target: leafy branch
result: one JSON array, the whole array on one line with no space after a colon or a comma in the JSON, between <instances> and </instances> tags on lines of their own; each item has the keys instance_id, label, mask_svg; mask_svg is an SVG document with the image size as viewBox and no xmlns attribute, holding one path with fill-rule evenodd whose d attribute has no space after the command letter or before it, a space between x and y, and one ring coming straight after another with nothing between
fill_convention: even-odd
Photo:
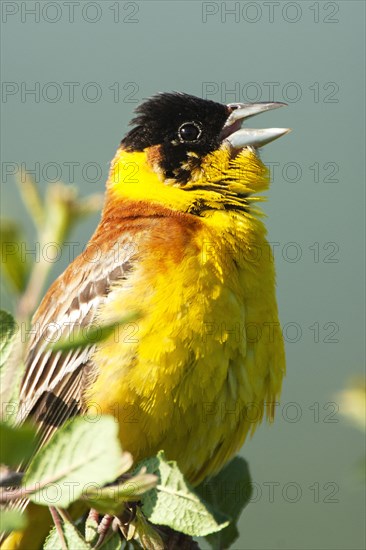
<instances>
[{"instance_id":1,"label":"leafy branch","mask_svg":"<svg viewBox=\"0 0 366 550\"><path fill-rule=\"evenodd\" d=\"M100 210L103 203L103 197L98 193L82 199L78 197L76 188L59 182L48 186L44 199L42 198L35 182L28 173L22 172L17 180L19 193L29 213L37 232L37 240L40 250L51 243L57 248L64 244L75 225L85 217ZM39 303L44 287L53 264L42 254L33 262L25 262L20 252L21 248L21 229L12 222L2 221L2 270L11 288L17 292L19 297L16 315L18 321L27 321Z\"/></svg>"},{"instance_id":2,"label":"leafy branch","mask_svg":"<svg viewBox=\"0 0 366 550\"><path fill-rule=\"evenodd\" d=\"M44 543L43 550L116 550L124 548L141 548L149 550L192 550L200 547L193 537L204 537L213 549L228 548L237 538L236 520L250 499L250 478L246 461L237 457L218 475L194 489L185 480L176 463L165 458L163 451L135 466L130 454L122 449L119 441L117 420L110 416L102 416L90 423L90 417L76 417L63 424L40 450L36 430L32 425L13 426L7 421L0 423L0 504L16 503L21 498L27 498L33 505L50 511L50 520L54 525ZM83 199L78 198L76 189L58 182L48 187L43 200L33 179L24 172L18 181L19 192L36 228L38 242L41 249L50 243L62 247L77 222L100 209L102 202L102 195L93 195ZM17 297L16 317L18 322L28 322L39 302L53 264L41 254L37 261L24 261L21 251L22 231L15 223L2 221L1 254L1 269L10 289ZM16 384L21 372L21 358L17 364L10 361L18 324L9 313L0 311L0 378L14 387L4 393L7 403L16 393ZM88 346L106 338L120 325L139 318L140 314L136 312L131 316L101 327L87 337L78 334L74 340L57 341L52 350L65 353L77 347ZM27 526L27 513L21 514L16 508L0 511L0 531L24 530ZM246 487L234 501L230 496L237 486ZM28 463L24 474L17 469L21 463Z\"/></svg>"}]
</instances>

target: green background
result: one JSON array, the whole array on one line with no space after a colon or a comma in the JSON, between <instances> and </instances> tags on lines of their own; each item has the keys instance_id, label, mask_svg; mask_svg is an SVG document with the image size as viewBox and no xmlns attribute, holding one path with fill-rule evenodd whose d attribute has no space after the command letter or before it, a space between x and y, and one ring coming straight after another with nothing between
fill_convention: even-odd
<instances>
[{"instance_id":1,"label":"green background","mask_svg":"<svg viewBox=\"0 0 366 550\"><path fill-rule=\"evenodd\" d=\"M288 373L274 426L262 426L241 451L249 462L256 489L255 498L241 518L237 549L364 549L365 503L358 468L364 453L363 434L346 421L338 408L338 393L353 375L363 372L364 350L364 106L364 2L355 2L113 2L74 2L74 21L65 3L39 2L39 20L27 11L35 8L35 2L3 2L1 79L20 91L1 96L2 175L1 192L3 216L20 220L31 242L36 237L19 198L13 178L6 175L9 162L24 163L29 170L38 162L42 168L50 162L59 164L64 182L71 182L65 162L78 162L74 177L82 195L103 190L110 161L138 102L158 91L178 90L206 97L222 102L275 100L288 102L289 107L253 118L252 126L292 127L293 133L262 149L263 161L276 164L268 202L263 206L268 216L269 239L275 246L281 323L286 327ZM72 237L80 252L98 221L98 215L78 226ZM95 183L92 166L85 177L86 164L92 162L99 164L102 176ZM21 87L33 88L39 82L40 96L20 95ZM53 276L63 271L69 260L65 254L55 265ZM13 308L13 301L2 286L2 307ZM55 174L51 167L39 181L43 189ZM65 82L76 82L74 102L70 100ZM96 89L102 95L92 102ZM52 102L57 90L62 96Z\"/></svg>"}]
</instances>

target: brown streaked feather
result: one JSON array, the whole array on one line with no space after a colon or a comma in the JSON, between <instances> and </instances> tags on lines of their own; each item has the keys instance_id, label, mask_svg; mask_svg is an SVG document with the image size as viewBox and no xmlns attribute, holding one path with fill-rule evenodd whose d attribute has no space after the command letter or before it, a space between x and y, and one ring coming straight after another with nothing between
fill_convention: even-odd
<instances>
[{"instance_id":1,"label":"brown streaked feather","mask_svg":"<svg viewBox=\"0 0 366 550\"><path fill-rule=\"evenodd\" d=\"M93 324L99 308L107 299L111 286L118 281L126 279L132 266L135 248L127 245L132 239L130 234L120 236L118 241L110 242L109 250L102 250L97 262L86 261L85 254L78 257L52 285L41 304L33 320L33 329L26 361L26 366L20 390L20 405L18 421L22 422L25 418L30 417L39 425L43 443L51 436L56 427L62 424L69 417L84 411L83 394L95 376L93 365L89 359L95 347L92 343L87 347L64 352L50 350L50 344L60 338L65 339L75 337L80 330Z\"/></svg>"},{"instance_id":2,"label":"brown streaked feather","mask_svg":"<svg viewBox=\"0 0 366 550\"><path fill-rule=\"evenodd\" d=\"M83 402L83 395L85 384L85 374L84 369L86 365L82 364L73 372L64 376L60 384L55 387L53 391L45 391L36 403L30 413L30 417L38 424L40 432L39 448L49 440L55 429L63 424L68 419L86 411Z\"/></svg>"}]
</instances>

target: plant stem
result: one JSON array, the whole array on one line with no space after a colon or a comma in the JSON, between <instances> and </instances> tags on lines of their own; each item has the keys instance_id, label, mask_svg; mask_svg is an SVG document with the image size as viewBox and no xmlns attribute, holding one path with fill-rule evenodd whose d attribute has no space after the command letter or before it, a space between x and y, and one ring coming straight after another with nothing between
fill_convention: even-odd
<instances>
[{"instance_id":1,"label":"plant stem","mask_svg":"<svg viewBox=\"0 0 366 550\"><path fill-rule=\"evenodd\" d=\"M62 528L62 525L60 517L58 514L57 509L54 507L50 506L49 509L52 516L53 521L61 543L62 550L68 550L66 542Z\"/></svg>"}]
</instances>

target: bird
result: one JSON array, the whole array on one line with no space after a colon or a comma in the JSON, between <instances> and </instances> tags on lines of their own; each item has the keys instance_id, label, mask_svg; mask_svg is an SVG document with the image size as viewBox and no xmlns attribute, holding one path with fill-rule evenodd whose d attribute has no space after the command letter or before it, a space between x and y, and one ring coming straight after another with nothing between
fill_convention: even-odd
<instances>
[{"instance_id":1,"label":"bird","mask_svg":"<svg viewBox=\"0 0 366 550\"><path fill-rule=\"evenodd\" d=\"M33 318L19 397L18 422L30 419L38 426L42 446L69 417L85 414L94 407L101 414L111 414L117 417L120 443L139 462L163 449L168 459L175 460L187 480L194 486L218 472L240 449L249 433L253 433L265 416L272 422L285 371L285 353L276 297L275 268L259 204L270 183L269 173L259 156L259 148L288 133L288 128L252 129L242 126L248 118L285 105L281 103L221 103L180 92L164 92L152 96L137 107L130 129L123 138L111 163L100 223L84 250L50 286ZM104 340L65 352L49 349L53 337L70 338L73 331L116 322L137 311L141 313L136 321L119 326Z\"/></svg>"}]
</instances>

